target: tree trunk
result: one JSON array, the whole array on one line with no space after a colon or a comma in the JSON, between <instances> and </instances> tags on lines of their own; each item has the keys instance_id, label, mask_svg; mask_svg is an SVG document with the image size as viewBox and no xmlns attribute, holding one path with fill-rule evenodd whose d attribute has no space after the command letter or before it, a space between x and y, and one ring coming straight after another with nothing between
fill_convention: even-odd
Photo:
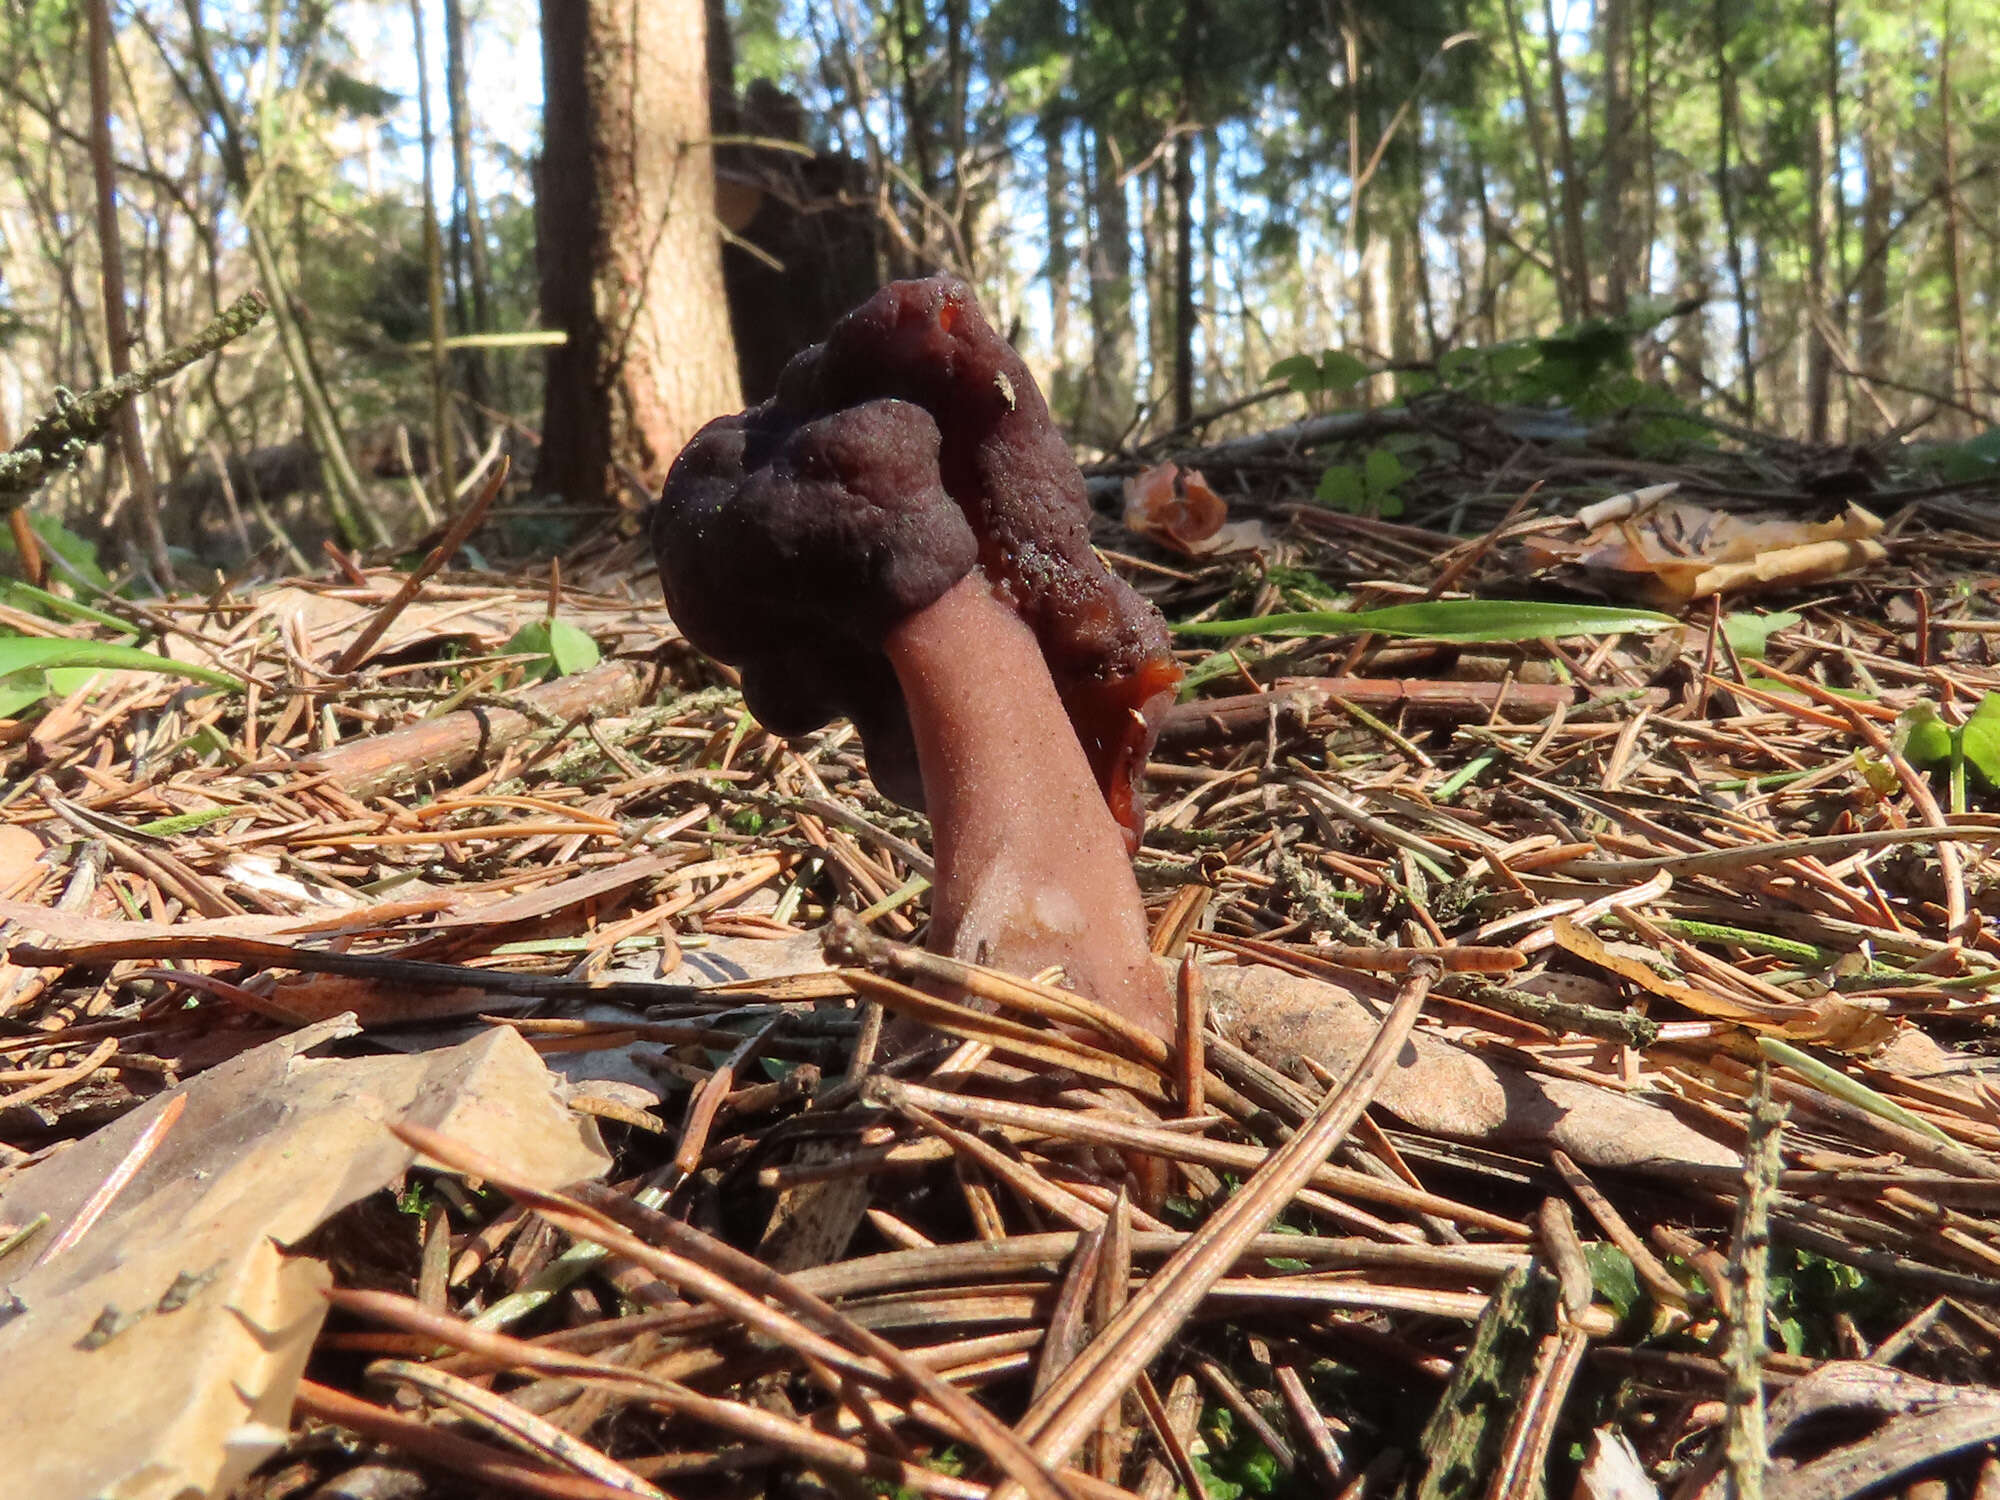
<instances>
[{"instance_id":1,"label":"tree trunk","mask_svg":"<svg viewBox=\"0 0 2000 1500\"><path fill-rule=\"evenodd\" d=\"M1066 366L1070 327L1071 297L1069 282L1072 254L1069 236L1069 178L1065 147L1065 123L1060 99L1051 99L1045 107L1039 126L1044 160L1044 193L1047 242L1046 276L1050 306L1053 368L1060 371Z\"/></svg>"},{"instance_id":2,"label":"tree trunk","mask_svg":"<svg viewBox=\"0 0 2000 1500\"><path fill-rule=\"evenodd\" d=\"M1203 0L1190 0L1183 10L1179 43L1180 90L1179 111L1181 130L1174 144L1173 169L1174 225L1173 384L1173 425L1181 429L1191 425L1194 407L1194 345L1196 322L1193 213L1195 192L1194 153L1200 136L1203 110L1201 61L1206 46L1207 11Z\"/></svg>"},{"instance_id":3,"label":"tree trunk","mask_svg":"<svg viewBox=\"0 0 2000 1500\"><path fill-rule=\"evenodd\" d=\"M1572 282L1571 303L1574 317L1588 317L1592 309L1590 274L1584 234L1584 186L1578 169L1568 111L1565 73L1560 44L1561 34L1554 15L1553 0L1543 0L1550 64L1550 103L1555 125L1558 163L1561 175L1562 228L1568 274Z\"/></svg>"},{"instance_id":4,"label":"tree trunk","mask_svg":"<svg viewBox=\"0 0 2000 1500\"><path fill-rule=\"evenodd\" d=\"M721 268L710 129L703 0L543 0L545 147L537 187L537 222L543 320L569 338L549 352L538 488L584 504L599 502L623 480L654 495L679 449L702 423L742 404Z\"/></svg>"},{"instance_id":5,"label":"tree trunk","mask_svg":"<svg viewBox=\"0 0 2000 1500\"><path fill-rule=\"evenodd\" d=\"M1757 408L1756 375L1752 351L1752 329L1750 295L1739 237L1730 155L1737 127L1738 91L1729 49L1730 33L1729 14L1722 0L1715 0L1711 15L1717 96L1717 158L1716 181L1726 256L1731 273L1735 298L1737 356L1743 418L1754 424Z\"/></svg>"},{"instance_id":6,"label":"tree trunk","mask_svg":"<svg viewBox=\"0 0 2000 1500\"><path fill-rule=\"evenodd\" d=\"M1888 261L1895 187L1893 157L1887 124L1880 116L1869 80L1879 59L1863 55L1864 95L1859 119L1865 180L1861 214L1861 263L1858 275L1858 354L1861 370L1868 375L1889 372L1892 332L1889 321Z\"/></svg>"},{"instance_id":7,"label":"tree trunk","mask_svg":"<svg viewBox=\"0 0 2000 1500\"><path fill-rule=\"evenodd\" d=\"M1092 356L1084 408L1084 423L1091 441L1106 444L1119 440L1131 415L1135 355L1130 224L1119 154L1114 140L1107 131L1098 131L1090 141L1090 189L1093 220L1088 253L1088 298L1092 329Z\"/></svg>"},{"instance_id":8,"label":"tree trunk","mask_svg":"<svg viewBox=\"0 0 2000 1500\"><path fill-rule=\"evenodd\" d=\"M1657 172L1657 120L1655 102L1655 81L1657 61L1654 0L1642 0L1638 67L1640 72L1640 139L1636 156L1643 167L1644 209L1638 232L1639 246L1637 260L1639 284L1649 296L1652 284L1654 248L1659 236L1660 188Z\"/></svg>"},{"instance_id":9,"label":"tree trunk","mask_svg":"<svg viewBox=\"0 0 2000 1500\"><path fill-rule=\"evenodd\" d=\"M421 0L410 0L417 83L422 161L423 246L426 270L430 337L429 360L432 402L432 452L435 458L437 503L440 513L450 514L457 466L447 331L444 261L438 225L433 160L433 136L428 71ZM426 525L435 525L435 517L425 516Z\"/></svg>"},{"instance_id":10,"label":"tree trunk","mask_svg":"<svg viewBox=\"0 0 2000 1500\"><path fill-rule=\"evenodd\" d=\"M462 271L458 278L458 318L461 333L481 334L492 331L489 302L491 275L482 211L472 164L470 111L468 99L467 40L464 0L444 0L447 96L456 193L454 219L455 264L462 258ZM462 366L467 394L477 404L495 403L484 350L474 348L463 351ZM484 420L475 412L475 427L483 430ZM509 405L503 392L498 401L503 410Z\"/></svg>"},{"instance_id":11,"label":"tree trunk","mask_svg":"<svg viewBox=\"0 0 2000 1500\"><path fill-rule=\"evenodd\" d=\"M114 379L130 370L132 338L128 330L122 251L112 153L109 89L110 22L108 0L90 0L88 8L89 76L91 106L90 149L94 180L104 317L110 367ZM157 574L160 587L171 587L174 577L156 507L153 483L136 401L128 401L114 421L126 470L129 498L125 529L139 555Z\"/></svg>"},{"instance_id":12,"label":"tree trunk","mask_svg":"<svg viewBox=\"0 0 2000 1500\"><path fill-rule=\"evenodd\" d=\"M1689 302L1707 298L1710 290L1705 279L1705 227L1696 181L1691 171L1684 171L1675 185L1675 265L1679 297ZM1675 391L1693 403L1706 398L1708 351L1705 311L1699 310L1679 318L1674 338L1678 367Z\"/></svg>"},{"instance_id":13,"label":"tree trunk","mask_svg":"<svg viewBox=\"0 0 2000 1500\"><path fill-rule=\"evenodd\" d=\"M971 154L968 148L969 58L967 0L945 0L947 146L951 154L952 215L954 245L963 275L973 279L978 273L977 203L970 178Z\"/></svg>"},{"instance_id":14,"label":"tree trunk","mask_svg":"<svg viewBox=\"0 0 2000 1500\"><path fill-rule=\"evenodd\" d=\"M1944 0L1941 13L1937 96L1938 100L1946 229L1945 251L1949 308L1952 324L1954 356L1953 390L1969 414L1977 415L1964 287L1965 276L1956 147L1953 114L1953 45L1951 3Z\"/></svg>"},{"instance_id":15,"label":"tree trunk","mask_svg":"<svg viewBox=\"0 0 2000 1500\"><path fill-rule=\"evenodd\" d=\"M1566 265L1564 218L1559 212L1539 104L1523 46L1520 19L1515 0L1502 0L1518 91L1533 156L1536 182L1544 214L1549 257L1554 269L1554 281L1564 322L1574 319L1573 273Z\"/></svg>"},{"instance_id":16,"label":"tree trunk","mask_svg":"<svg viewBox=\"0 0 2000 1500\"><path fill-rule=\"evenodd\" d=\"M1145 398L1149 409L1169 400L1174 360L1175 330L1172 323L1175 298L1173 287L1174 237L1171 204L1173 194L1168 161L1161 159L1144 176L1146 216L1143 244L1148 342Z\"/></svg>"},{"instance_id":17,"label":"tree trunk","mask_svg":"<svg viewBox=\"0 0 2000 1500\"><path fill-rule=\"evenodd\" d=\"M1831 111L1824 102L1815 112L1813 147L1808 163L1809 194L1806 295L1809 316L1800 332L1806 344L1805 400L1809 442L1825 443L1830 428L1831 350L1817 320L1828 315L1828 268L1831 227L1831 191L1838 169Z\"/></svg>"},{"instance_id":18,"label":"tree trunk","mask_svg":"<svg viewBox=\"0 0 2000 1500\"><path fill-rule=\"evenodd\" d=\"M1603 150L1599 199L1600 251L1604 264L1604 307L1613 318L1626 313L1635 269L1631 263L1636 236L1629 218L1631 167L1635 146L1631 79L1632 26L1628 0L1600 0L1600 31Z\"/></svg>"}]
</instances>

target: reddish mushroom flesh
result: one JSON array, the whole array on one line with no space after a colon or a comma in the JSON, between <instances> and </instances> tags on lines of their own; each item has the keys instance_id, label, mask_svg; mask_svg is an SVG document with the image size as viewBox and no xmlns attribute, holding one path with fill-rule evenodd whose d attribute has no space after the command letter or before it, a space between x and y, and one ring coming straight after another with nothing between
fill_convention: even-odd
<instances>
[{"instance_id":1,"label":"reddish mushroom flesh","mask_svg":"<svg viewBox=\"0 0 2000 1500\"><path fill-rule=\"evenodd\" d=\"M845 712L860 728L873 779L891 796L930 811L939 863L931 946L1022 972L1061 962L1076 987L1165 1036L1171 1009L1147 954L1144 914L1127 857L1141 830L1137 780L1178 676L1158 613L1099 562L1089 547L1083 482L1024 364L984 321L963 283L935 278L887 287L791 364L770 403L705 427L675 463L653 529L669 609L694 645L741 668L748 706L775 733L802 734Z\"/></svg>"}]
</instances>

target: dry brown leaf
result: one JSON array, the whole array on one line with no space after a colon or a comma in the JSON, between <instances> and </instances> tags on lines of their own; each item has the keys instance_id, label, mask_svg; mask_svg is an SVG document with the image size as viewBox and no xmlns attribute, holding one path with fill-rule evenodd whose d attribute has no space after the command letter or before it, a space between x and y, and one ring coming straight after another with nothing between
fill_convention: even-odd
<instances>
[{"instance_id":1,"label":"dry brown leaf","mask_svg":"<svg viewBox=\"0 0 2000 1500\"><path fill-rule=\"evenodd\" d=\"M17 824L0 824L0 889L19 890L36 875L36 866L44 850L43 842L32 830Z\"/></svg>"},{"instance_id":2,"label":"dry brown leaf","mask_svg":"<svg viewBox=\"0 0 2000 1500\"><path fill-rule=\"evenodd\" d=\"M1229 551L1258 550L1274 540L1261 521L1227 522L1228 507L1197 470L1184 470L1167 461L1124 481L1124 523L1127 529L1189 557Z\"/></svg>"},{"instance_id":3,"label":"dry brown leaf","mask_svg":"<svg viewBox=\"0 0 2000 1500\"><path fill-rule=\"evenodd\" d=\"M151 1500L222 1494L284 1440L296 1383L325 1313L326 1268L284 1251L344 1205L395 1181L413 1161L383 1121L409 1118L480 1146L548 1188L600 1174L610 1165L590 1123L565 1109L542 1062L514 1031L495 1028L458 1047L411 1056L313 1061L300 1053L354 1028L334 1021L261 1046L213 1069L10 1182L0 1196L0 1220L23 1224L47 1213L46 1241L64 1226L172 1099L186 1098L182 1115L105 1216L73 1247L11 1278L10 1289L26 1310L0 1327L0 1465L10 1493ZM87 1392L91 1420L75 1420Z\"/></svg>"},{"instance_id":4,"label":"dry brown leaf","mask_svg":"<svg viewBox=\"0 0 2000 1500\"><path fill-rule=\"evenodd\" d=\"M1379 1105L1413 1128L1460 1140L1493 1144L1558 1146L1588 1166L1639 1167L1667 1162L1736 1167L1739 1153L1695 1130L1667 1108L1639 1097L1490 1060L1434 1035L1417 1032L1375 1098ZM1338 1077L1350 1072L1373 1039L1387 1005L1388 988L1357 974L1347 986L1302 978L1271 968L1215 967L1202 969L1212 1015L1222 1034L1270 1066L1292 1073L1300 1056L1308 1056Z\"/></svg>"},{"instance_id":5,"label":"dry brown leaf","mask_svg":"<svg viewBox=\"0 0 2000 1500\"><path fill-rule=\"evenodd\" d=\"M1686 501L1661 502L1630 515L1613 509L1581 536L1532 536L1523 543L1531 563L1541 568L1573 564L1598 577L1609 593L1669 607L1716 595L1805 586L1853 572L1887 556L1886 548L1875 539L1884 525L1878 517L1854 504L1832 520L1814 523L1772 514L1741 515Z\"/></svg>"}]
</instances>

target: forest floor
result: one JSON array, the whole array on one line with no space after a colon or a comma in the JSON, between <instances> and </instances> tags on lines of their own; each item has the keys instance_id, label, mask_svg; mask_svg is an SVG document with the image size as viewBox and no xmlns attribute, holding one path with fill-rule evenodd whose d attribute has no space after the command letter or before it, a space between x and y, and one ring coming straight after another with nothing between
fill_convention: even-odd
<instances>
[{"instance_id":1,"label":"forest floor","mask_svg":"<svg viewBox=\"0 0 2000 1500\"><path fill-rule=\"evenodd\" d=\"M1101 527L1106 556L1175 622L1265 621L1180 641L1191 686L1155 751L1140 885L1204 1046L1157 1053L1064 1014L1059 991L978 974L962 1004L899 983L924 932L927 826L873 791L847 725L787 745L750 721L726 677L675 637L642 543L614 538L504 574L360 568L148 603L0 604L0 622L28 640L130 644L228 675L233 691L81 653L13 658L46 692L6 725L0 769L0 1408L14 1414L5 1467L40 1495L91 1494L144 1467L143 1494L334 1496L899 1493L933 1496L1540 1494L1720 1494L1769 1434L1771 1495L2000 1495L2000 1084L1986 1068L2000 1006L1994 872L2000 553L1989 494L1882 471L1859 454L1741 440L1670 462L1465 405L1306 424L1191 455L1228 507L1224 548ZM1577 636L1563 615L1490 619L1484 643L1363 635L1319 615L1438 597L1667 605L1681 623ZM1707 509L1782 513L1747 556L1825 543L1814 573L1767 569L1766 591L1681 604L1731 528ZM1313 502L1331 458L1402 506L1396 521ZM1578 505L1663 483L1680 509L1585 528ZM1369 466L1371 452L1445 422L1458 458ZM877 1047L877 1006L931 1023L934 1042ZM828 964L819 941L837 907L873 930ZM1417 1007L1408 1042L1364 1059L1371 1029ZM1882 521L1799 529L1852 499Z\"/></svg>"}]
</instances>

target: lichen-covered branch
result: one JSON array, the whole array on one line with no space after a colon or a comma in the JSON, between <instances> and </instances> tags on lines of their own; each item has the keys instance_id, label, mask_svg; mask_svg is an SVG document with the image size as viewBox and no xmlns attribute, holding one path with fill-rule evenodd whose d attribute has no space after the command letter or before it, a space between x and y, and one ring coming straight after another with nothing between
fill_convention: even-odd
<instances>
[{"instance_id":1,"label":"lichen-covered branch","mask_svg":"<svg viewBox=\"0 0 2000 1500\"><path fill-rule=\"evenodd\" d=\"M254 291L245 294L216 316L191 339L112 382L77 395L59 391L55 404L38 418L11 449L0 455L0 516L20 507L50 478L77 465L89 448L109 432L115 417L128 401L165 382L194 362L217 351L256 325L269 308L262 294Z\"/></svg>"}]
</instances>

